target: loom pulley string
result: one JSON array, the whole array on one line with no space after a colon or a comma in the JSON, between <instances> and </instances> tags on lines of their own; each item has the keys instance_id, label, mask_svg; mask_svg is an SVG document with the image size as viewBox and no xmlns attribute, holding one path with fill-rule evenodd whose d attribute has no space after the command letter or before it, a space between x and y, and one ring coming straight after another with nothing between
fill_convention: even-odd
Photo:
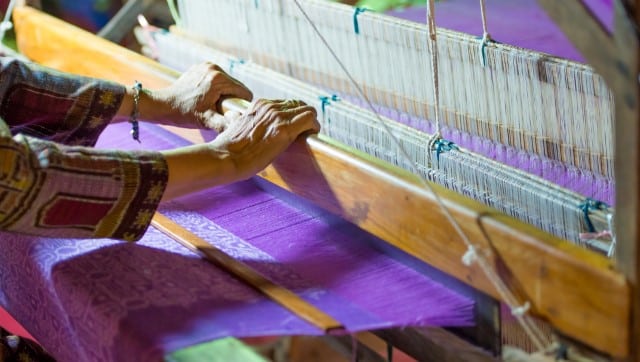
<instances>
[{"instance_id":1,"label":"loom pulley string","mask_svg":"<svg viewBox=\"0 0 640 362\"><path fill-rule=\"evenodd\" d=\"M167 5L171 16L174 21L174 23L178 26L182 25L182 21L178 10L176 5L175 0L167 0Z\"/></svg>"},{"instance_id":2,"label":"loom pulley string","mask_svg":"<svg viewBox=\"0 0 640 362\"><path fill-rule=\"evenodd\" d=\"M11 17L14 9L17 2L17 0L10 0L10 2L9 2L3 19L0 23L0 43L2 43L3 42L6 31L10 30L13 26L12 22L11 21Z\"/></svg>"},{"instance_id":3,"label":"loom pulley string","mask_svg":"<svg viewBox=\"0 0 640 362\"><path fill-rule=\"evenodd\" d=\"M486 13L486 7L485 0L480 0L480 8L482 25L483 33L480 44L481 63L483 67L485 67L487 58L486 55L486 47L488 43L492 41L492 39L488 30L487 20Z\"/></svg>"},{"instance_id":4,"label":"loom pulley string","mask_svg":"<svg viewBox=\"0 0 640 362\"><path fill-rule=\"evenodd\" d=\"M510 290L488 261L494 256L490 250L480 249L471 241L445 204L440 196L426 179L421 176L417 164L409 156L405 148L396 136L391 131L388 125L384 122L371 101L364 91L362 87L355 79L308 14L298 0L293 0L300 13L313 30L366 105L373 113L377 122L389 137L401 156L405 160L424 188L432 194L440 210L450 225L454 228L455 232L465 244L467 251L462 259L470 264L474 263L478 265L487 278L492 284L501 298L509 307L512 313L532 342L538 350L543 350L548 343L545 336L527 315L531 305L529 301L520 304L514 293ZM429 44L432 55L431 65L435 103L435 117L436 129L430 141L434 146L436 141L440 136L439 99L438 93L439 87L437 76L437 32L435 24L435 6L433 0L428 0L428 12L427 16L429 37Z\"/></svg>"},{"instance_id":5,"label":"loom pulley string","mask_svg":"<svg viewBox=\"0 0 640 362\"><path fill-rule=\"evenodd\" d=\"M482 21L483 37L482 35L483 42L489 41L491 38L490 34L488 30L486 12L486 7L485 0L480 0L481 19Z\"/></svg>"},{"instance_id":6,"label":"loom pulley string","mask_svg":"<svg viewBox=\"0 0 640 362\"><path fill-rule=\"evenodd\" d=\"M429 150L433 150L436 148L436 144L441 138L440 109L440 103L439 96L440 92L439 88L438 65L438 50L435 20L435 7L433 1L428 1L427 16L428 38L431 59L432 89L434 97L434 116L435 128L429 141L428 148Z\"/></svg>"},{"instance_id":7,"label":"loom pulley string","mask_svg":"<svg viewBox=\"0 0 640 362\"><path fill-rule=\"evenodd\" d=\"M541 351L547 344L544 335L526 315L530 308L530 302L525 300L524 304L519 304L518 299L491 266L488 260L494 256L489 249L486 257L479 253L479 247L472 242L459 226L455 228L466 245L467 251L462 257L462 263L468 266L477 263L496 289L510 309L512 314L523 328L536 347ZM431 53L431 68L434 97L435 121L435 132L430 141L438 148L436 154L438 159L443 143L441 139L441 129L439 109L439 85L438 62L437 31L435 23L435 0L427 0L427 22L428 36ZM483 36L481 45L482 65L486 66L486 55L485 51L486 43L491 40L487 27L485 1L480 0L481 13L483 29ZM440 209L450 215L446 206L441 202L440 198L436 196ZM451 216L448 221L453 225L458 224L457 220ZM435 189L430 191L435 194Z\"/></svg>"}]
</instances>

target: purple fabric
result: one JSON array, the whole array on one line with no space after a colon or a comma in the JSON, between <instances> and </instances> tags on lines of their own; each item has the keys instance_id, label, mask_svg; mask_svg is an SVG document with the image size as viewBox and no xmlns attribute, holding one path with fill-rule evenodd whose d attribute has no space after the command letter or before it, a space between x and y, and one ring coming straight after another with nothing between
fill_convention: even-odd
<instances>
[{"instance_id":1,"label":"purple fabric","mask_svg":"<svg viewBox=\"0 0 640 362\"><path fill-rule=\"evenodd\" d=\"M211 265L207 264L154 229L150 229L139 244L129 244L108 240L78 240L31 238L2 233L1 275L0 302L59 361L132 361L159 360L164 353L191 344L229 335L249 336L292 333L319 334L316 329Z\"/></svg>"},{"instance_id":2,"label":"purple fabric","mask_svg":"<svg viewBox=\"0 0 640 362\"><path fill-rule=\"evenodd\" d=\"M558 27L548 16L535 0L493 0L486 2L488 30L493 39L503 43L539 51L564 58L583 62L584 58L570 42ZM436 25L440 27L467 33L482 36L482 27L479 4L478 0L444 0L436 3ZM612 0L583 0L585 4L600 21L607 30L611 31L613 25ZM412 7L388 12L391 15L413 21L424 23L426 18L425 7Z\"/></svg>"},{"instance_id":3,"label":"purple fabric","mask_svg":"<svg viewBox=\"0 0 640 362\"><path fill-rule=\"evenodd\" d=\"M164 354L192 344L230 335L242 337L293 334L321 334L319 330L202 260L151 227L140 243L129 244L108 240L73 240L36 238L2 234L0 261L0 303L61 361L90 360L142 361L159 359ZM471 322L473 303L381 251L375 238L295 197L280 190L272 194L263 189L267 186L255 179L210 190L163 205L162 212L236 258L244 261L275 281L289 288L345 324L350 331L396 326L467 325ZM142 146L128 139L129 124L110 126L99 142L100 147L129 148L170 148L187 144L184 140L156 127L141 124Z\"/></svg>"}]
</instances>

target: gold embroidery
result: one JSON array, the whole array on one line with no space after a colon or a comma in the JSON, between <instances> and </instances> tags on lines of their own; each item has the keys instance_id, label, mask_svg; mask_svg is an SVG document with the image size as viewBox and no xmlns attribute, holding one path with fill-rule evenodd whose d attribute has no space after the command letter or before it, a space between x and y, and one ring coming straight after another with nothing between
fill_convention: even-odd
<instances>
[{"instance_id":1,"label":"gold embroidery","mask_svg":"<svg viewBox=\"0 0 640 362\"><path fill-rule=\"evenodd\" d=\"M116 98L113 92L111 91L104 91L99 95L100 99L99 103L105 107L106 108L112 107L114 105Z\"/></svg>"},{"instance_id":2,"label":"gold embroidery","mask_svg":"<svg viewBox=\"0 0 640 362\"><path fill-rule=\"evenodd\" d=\"M164 174L166 171L166 167L164 162L156 161L158 162L154 162L152 166L152 172L155 173L160 173Z\"/></svg>"},{"instance_id":3,"label":"gold embroidery","mask_svg":"<svg viewBox=\"0 0 640 362\"><path fill-rule=\"evenodd\" d=\"M154 203L156 202L162 197L164 189L164 184L161 182L154 182L153 186L150 188L147 194L145 201L145 203Z\"/></svg>"},{"instance_id":4,"label":"gold embroidery","mask_svg":"<svg viewBox=\"0 0 640 362\"><path fill-rule=\"evenodd\" d=\"M136 219L133 225L134 228L140 229L144 228L148 225L151 220L153 216L153 211L149 210L142 210L137 213Z\"/></svg>"},{"instance_id":5,"label":"gold embroidery","mask_svg":"<svg viewBox=\"0 0 640 362\"><path fill-rule=\"evenodd\" d=\"M90 129L94 129L99 127L100 126L104 123L104 121L101 116L92 116L88 124L88 126Z\"/></svg>"},{"instance_id":6,"label":"gold embroidery","mask_svg":"<svg viewBox=\"0 0 640 362\"><path fill-rule=\"evenodd\" d=\"M123 238L125 241L131 242L135 240L136 238L136 234L128 232L126 233L124 233Z\"/></svg>"},{"instance_id":7,"label":"gold embroidery","mask_svg":"<svg viewBox=\"0 0 640 362\"><path fill-rule=\"evenodd\" d=\"M121 176L124 180L122 192L111 212L98 224L96 231L96 235L104 235L109 236L114 234L123 220L129 207L130 203L134 198L136 194L137 188L140 178L140 170L138 165L132 162L125 162L129 160L122 160L122 172Z\"/></svg>"}]
</instances>

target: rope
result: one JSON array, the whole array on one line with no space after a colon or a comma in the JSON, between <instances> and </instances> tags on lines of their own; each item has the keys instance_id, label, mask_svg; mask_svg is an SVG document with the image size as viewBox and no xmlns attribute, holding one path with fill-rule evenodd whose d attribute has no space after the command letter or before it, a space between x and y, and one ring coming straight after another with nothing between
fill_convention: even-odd
<instances>
[{"instance_id":1,"label":"rope","mask_svg":"<svg viewBox=\"0 0 640 362\"><path fill-rule=\"evenodd\" d=\"M483 32L480 45L481 61L482 66L485 67L487 63L486 51L486 47L488 43L492 41L490 34L488 30L486 15L486 9L485 0L480 0L480 4L481 16Z\"/></svg>"},{"instance_id":2,"label":"rope","mask_svg":"<svg viewBox=\"0 0 640 362\"><path fill-rule=\"evenodd\" d=\"M611 242L607 255L609 258L613 258L615 254L616 246L616 237L615 233L614 216L612 212L607 213L607 219L608 225L611 235Z\"/></svg>"},{"instance_id":3,"label":"rope","mask_svg":"<svg viewBox=\"0 0 640 362\"><path fill-rule=\"evenodd\" d=\"M181 26L182 24L181 18L180 16L174 0L167 0L167 4L171 15L176 25Z\"/></svg>"},{"instance_id":4,"label":"rope","mask_svg":"<svg viewBox=\"0 0 640 362\"><path fill-rule=\"evenodd\" d=\"M1 23L0 24L0 44L3 42L6 31L10 30L13 26L12 22L11 21L11 17L14 9L17 2L17 0L11 0L9 3L3 19Z\"/></svg>"},{"instance_id":5,"label":"rope","mask_svg":"<svg viewBox=\"0 0 640 362\"><path fill-rule=\"evenodd\" d=\"M441 137L440 108L440 101L438 63L437 31L435 24L435 2L432 0L428 0L427 17L427 23L429 39L429 46L431 54L431 70L434 99L434 105L435 115L434 119L435 123L435 128L433 137L430 142L434 142Z\"/></svg>"},{"instance_id":6,"label":"rope","mask_svg":"<svg viewBox=\"0 0 640 362\"><path fill-rule=\"evenodd\" d=\"M491 39L488 29L486 15L486 7L485 0L480 0L480 6L482 23L483 33L483 41L486 41Z\"/></svg>"},{"instance_id":7,"label":"rope","mask_svg":"<svg viewBox=\"0 0 640 362\"><path fill-rule=\"evenodd\" d=\"M433 196L444 216L464 243L468 250L465 254L466 261L470 263L475 262L495 288L501 299L510 307L513 315L538 349L543 350L546 344L544 334L530 320L525 313L528 309L527 302L521 305L513 293L507 286L489 263L489 258L477 252L478 248L471 241L445 204L440 196L426 179L421 177L417 165L410 157L402 144L385 123L360 85L354 78L310 17L301 5L299 0L293 0L296 6L354 87L357 93L375 115L377 121L390 138L415 175L418 175L420 182ZM439 119L439 99L438 95L439 87L437 77L437 54L435 54L437 39L434 14L435 10L434 0L429 0L427 17L430 45L432 52L432 71L434 83L434 89L436 116L436 131L434 135L438 137L440 128ZM432 138L434 145L437 138ZM485 251L490 254L490 249Z\"/></svg>"}]
</instances>

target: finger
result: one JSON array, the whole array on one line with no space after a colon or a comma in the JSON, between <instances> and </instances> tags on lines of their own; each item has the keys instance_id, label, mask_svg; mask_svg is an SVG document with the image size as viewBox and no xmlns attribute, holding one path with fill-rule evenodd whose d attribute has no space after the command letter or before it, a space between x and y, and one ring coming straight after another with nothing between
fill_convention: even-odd
<instances>
[{"instance_id":1,"label":"finger","mask_svg":"<svg viewBox=\"0 0 640 362\"><path fill-rule=\"evenodd\" d=\"M215 73L214 75L213 82L216 83L216 88L220 89L220 95L224 97L228 97L239 98L249 101L253 100L253 95L249 88L244 85L243 83L229 75L222 69L216 65L214 65L209 70Z\"/></svg>"},{"instance_id":2,"label":"finger","mask_svg":"<svg viewBox=\"0 0 640 362\"><path fill-rule=\"evenodd\" d=\"M229 83L221 93L222 97L230 97L243 99L250 102L253 98L253 94L250 89L240 82L232 78L229 78Z\"/></svg>"},{"instance_id":3,"label":"finger","mask_svg":"<svg viewBox=\"0 0 640 362\"><path fill-rule=\"evenodd\" d=\"M282 103L283 107L286 109L293 109L306 105L305 103L299 100L293 99L289 99Z\"/></svg>"},{"instance_id":4,"label":"finger","mask_svg":"<svg viewBox=\"0 0 640 362\"><path fill-rule=\"evenodd\" d=\"M284 101L282 100L272 100L261 98L254 101L248 109L248 113L256 114L259 115L267 113L271 108L277 106L275 105L279 103Z\"/></svg>"},{"instance_id":5,"label":"finger","mask_svg":"<svg viewBox=\"0 0 640 362\"><path fill-rule=\"evenodd\" d=\"M297 108L299 109L283 112L290 114L286 117L291 117L289 124L289 131L294 139L300 135L307 132L316 133L320 132L320 125L317 120L317 116L316 112L314 108L309 106L305 106Z\"/></svg>"}]
</instances>

